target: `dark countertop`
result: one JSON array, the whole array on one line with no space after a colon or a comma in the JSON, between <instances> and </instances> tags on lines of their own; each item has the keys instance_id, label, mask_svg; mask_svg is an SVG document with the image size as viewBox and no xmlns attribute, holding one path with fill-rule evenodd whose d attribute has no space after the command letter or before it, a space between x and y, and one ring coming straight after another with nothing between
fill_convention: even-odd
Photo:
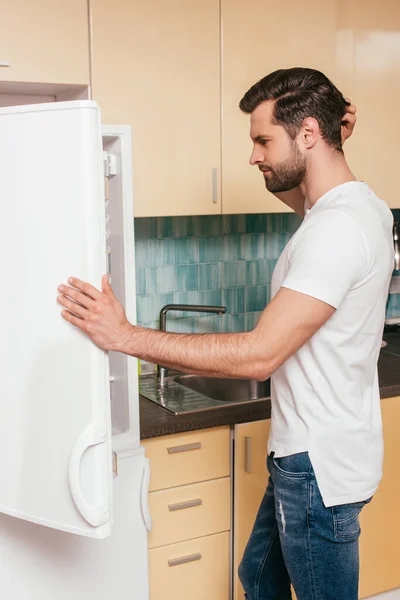
<instances>
[{"instance_id":1,"label":"dark countertop","mask_svg":"<svg viewBox=\"0 0 400 600\"><path fill-rule=\"evenodd\" d=\"M267 400L213 409L197 413L175 415L147 399L140 397L140 430L142 439L195 430L254 421L270 418L271 412L271 401ZM381 352L378 364L381 399L400 395L400 333L396 332L385 333L384 339L389 343Z\"/></svg>"}]
</instances>

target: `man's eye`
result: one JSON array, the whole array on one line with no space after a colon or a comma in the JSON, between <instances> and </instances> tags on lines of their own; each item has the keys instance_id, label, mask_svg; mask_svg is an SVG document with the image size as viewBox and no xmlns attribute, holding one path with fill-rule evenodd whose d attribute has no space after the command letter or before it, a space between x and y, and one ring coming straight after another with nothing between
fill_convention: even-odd
<instances>
[{"instance_id":1,"label":"man's eye","mask_svg":"<svg viewBox=\"0 0 400 600\"><path fill-rule=\"evenodd\" d=\"M259 142L262 146L266 146L268 142L268 140L260 140Z\"/></svg>"}]
</instances>

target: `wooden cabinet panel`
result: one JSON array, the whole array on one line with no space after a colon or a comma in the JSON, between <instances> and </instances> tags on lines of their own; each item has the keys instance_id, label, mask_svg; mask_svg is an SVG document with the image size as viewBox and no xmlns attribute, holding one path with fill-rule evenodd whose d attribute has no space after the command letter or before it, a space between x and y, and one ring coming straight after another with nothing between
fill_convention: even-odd
<instances>
[{"instance_id":1,"label":"wooden cabinet panel","mask_svg":"<svg viewBox=\"0 0 400 600\"><path fill-rule=\"evenodd\" d=\"M203 0L200 4L181 0L143 2L139 0L107 2L103 0L91 0L93 43L93 99L101 105L103 122L109 124L128 124L132 126L133 149L134 213L136 217L172 215L216 214L221 212L220 191L220 59L219 0Z\"/></svg>"},{"instance_id":2,"label":"wooden cabinet panel","mask_svg":"<svg viewBox=\"0 0 400 600\"><path fill-rule=\"evenodd\" d=\"M230 477L223 478L149 493L149 506L153 524L152 531L149 536L149 548L152 548L226 531L231 531L231 482Z\"/></svg>"},{"instance_id":3,"label":"wooden cabinet panel","mask_svg":"<svg viewBox=\"0 0 400 600\"><path fill-rule=\"evenodd\" d=\"M347 89L342 90L353 99L358 109L358 120L354 136L345 145L346 154L350 165L357 178L366 181L378 195L392 207L400 207L400 197L396 174L400 158L400 149L399 145L400 127L398 112L400 93L400 3L389 0L363 3L361 12L359 4L351 0L341 0L337 2L340 16L338 34L343 62L347 59L347 68L353 71L349 74Z\"/></svg>"},{"instance_id":4,"label":"wooden cabinet panel","mask_svg":"<svg viewBox=\"0 0 400 600\"><path fill-rule=\"evenodd\" d=\"M150 461L151 477L149 490L154 491L227 476L230 474L230 431L229 426L185 433L144 440L143 444L146 450L146 454Z\"/></svg>"},{"instance_id":5,"label":"wooden cabinet panel","mask_svg":"<svg viewBox=\"0 0 400 600\"><path fill-rule=\"evenodd\" d=\"M219 0L208 0L196 5L179 0L167 4L159 0L155 3L91 0L93 45L93 96L102 107L103 123L132 124L135 204L135 216L221 214L221 155L222 159L222 210L224 214L288 211L287 207L266 190L261 174L248 164L251 151L248 115L242 114L238 107L241 97L254 82L275 69L299 65L321 69L358 107L358 123L354 136L345 144L345 151L355 175L366 182L393 207L400 206L400 198L394 173L400 158L398 143L400 128L397 116L400 64L400 5L390 0L364 3L361 16L359 6L351 0L306 0L302 3L292 0L284 4L266 0L254 0L250 11L244 0L221 0L221 31Z\"/></svg>"},{"instance_id":6,"label":"wooden cabinet panel","mask_svg":"<svg viewBox=\"0 0 400 600\"><path fill-rule=\"evenodd\" d=\"M183 433L143 441L150 462L151 474L149 505L153 521L153 529L149 537L150 600L157 600L161 598L201 600L205 597L211 600L230 600L230 531L231 527L230 428L226 426L207 430Z\"/></svg>"},{"instance_id":7,"label":"wooden cabinet panel","mask_svg":"<svg viewBox=\"0 0 400 600\"><path fill-rule=\"evenodd\" d=\"M234 570L234 600L243 600L244 592L237 574L239 564L254 524L257 513L268 482L268 473L266 465L267 449L267 444L270 428L270 420L235 425L235 447L234 498L234 558L233 562Z\"/></svg>"},{"instance_id":8,"label":"wooden cabinet panel","mask_svg":"<svg viewBox=\"0 0 400 600\"><path fill-rule=\"evenodd\" d=\"M281 3L270 0L254 0L250 11L244 0L221 0L223 36L222 48L222 210L224 214L248 212L284 212L286 207L266 191L262 177L257 168L248 164L252 146L249 136L249 116L242 114L238 107L240 99L250 86L275 69L297 66L313 67L323 71L358 107L358 123L353 137L344 146L350 165L358 179L364 180L385 200L393 207L400 206L400 199L395 172L400 159L398 140L400 135L400 124L397 117L400 86L400 4L390 0L363 3L361 12L359 4L351 0L328 0L322 3L317 0L306 0L300 3L295 0Z\"/></svg>"},{"instance_id":9,"label":"wooden cabinet panel","mask_svg":"<svg viewBox=\"0 0 400 600\"><path fill-rule=\"evenodd\" d=\"M87 0L0 0L0 61L9 61L10 67L0 67L0 81L89 85L89 33Z\"/></svg>"},{"instance_id":10,"label":"wooden cabinet panel","mask_svg":"<svg viewBox=\"0 0 400 600\"><path fill-rule=\"evenodd\" d=\"M318 0L306 0L300 3L296 0L292 0L282 3L271 0L255 0L250 11L243 0L222 0L222 24L224 33L222 47L223 64L222 73L223 106L222 115L222 145L223 149L222 180L223 213L260 212L284 212L289 209L266 190L262 175L256 167L249 164L252 145L249 135L250 125L249 116L240 112L238 104L244 94L255 82L276 69L297 66L313 67L332 73L335 62L336 30L335 25L335 5L331 0L322 3Z\"/></svg>"},{"instance_id":11,"label":"wooden cabinet panel","mask_svg":"<svg viewBox=\"0 0 400 600\"><path fill-rule=\"evenodd\" d=\"M227 532L151 550L149 552L150 600L205 600L229 600L229 533Z\"/></svg>"},{"instance_id":12,"label":"wooden cabinet panel","mask_svg":"<svg viewBox=\"0 0 400 600\"><path fill-rule=\"evenodd\" d=\"M399 511L400 489L399 464L400 456L400 438L399 434L400 412L400 397L381 400L382 409L385 451L383 477L379 488L371 503L364 508L360 517L362 532L360 543L360 597L362 598L395 588L400 587L400 570L399 566L400 558L399 546L400 532L400 515Z\"/></svg>"}]
</instances>

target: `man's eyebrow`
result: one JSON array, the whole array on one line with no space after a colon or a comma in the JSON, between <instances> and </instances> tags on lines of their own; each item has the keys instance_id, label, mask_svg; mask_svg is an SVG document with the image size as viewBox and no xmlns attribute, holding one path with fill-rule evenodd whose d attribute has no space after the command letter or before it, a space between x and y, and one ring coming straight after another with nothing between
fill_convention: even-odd
<instances>
[{"instance_id":1,"label":"man's eyebrow","mask_svg":"<svg viewBox=\"0 0 400 600\"><path fill-rule=\"evenodd\" d=\"M252 140L255 142L259 142L272 139L268 136L266 135L259 135L254 138L252 136Z\"/></svg>"}]
</instances>

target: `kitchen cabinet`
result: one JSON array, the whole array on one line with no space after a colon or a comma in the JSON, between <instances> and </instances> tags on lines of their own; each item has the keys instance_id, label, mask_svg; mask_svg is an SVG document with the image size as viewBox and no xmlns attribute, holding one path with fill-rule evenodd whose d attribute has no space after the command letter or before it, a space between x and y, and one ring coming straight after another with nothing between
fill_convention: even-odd
<instances>
[{"instance_id":1,"label":"kitchen cabinet","mask_svg":"<svg viewBox=\"0 0 400 600\"><path fill-rule=\"evenodd\" d=\"M230 500L231 492L229 475L222 478L155 492L151 493L149 499L149 507L155 527L149 537L149 549L169 544L213 534L220 531L230 531Z\"/></svg>"},{"instance_id":2,"label":"kitchen cabinet","mask_svg":"<svg viewBox=\"0 0 400 600\"><path fill-rule=\"evenodd\" d=\"M225 532L165 547L150 550L150 600L205 600L229 600L229 533Z\"/></svg>"},{"instance_id":3,"label":"kitchen cabinet","mask_svg":"<svg viewBox=\"0 0 400 600\"><path fill-rule=\"evenodd\" d=\"M242 114L238 107L241 97L255 82L276 69L297 66L312 67L323 71L358 107L358 121L354 135L345 145L346 156L356 177L365 181L392 207L400 207L400 199L395 172L400 159L398 109L400 61L400 4L390 0L363 3L361 12L359 4L351 0L328 0L322 3L317 0L310 0L300 3L295 0L279 3L268 0L255 0L250 11L244 0L221 0L221 8L223 35L222 42L222 208L224 214L235 213L282 212L286 208L266 190L258 169L248 163L252 145L249 136L249 116Z\"/></svg>"},{"instance_id":4,"label":"kitchen cabinet","mask_svg":"<svg viewBox=\"0 0 400 600\"><path fill-rule=\"evenodd\" d=\"M361 565L360 594L361 599L394 588L400 587L399 552L400 526L400 517L398 508L400 496L399 461L400 453L400 439L398 431L400 420L400 397L382 399L382 409L385 451L383 477L379 488L372 501L363 510L360 518L362 533L360 540L360 561Z\"/></svg>"},{"instance_id":5,"label":"kitchen cabinet","mask_svg":"<svg viewBox=\"0 0 400 600\"><path fill-rule=\"evenodd\" d=\"M345 148L349 163L358 179L365 180L381 198L385 200L392 208L400 208L400 199L396 177L400 156L400 151L398 141L400 133L398 114L400 59L400 3L387 0L379 3L373 2L363 3L361 12L357 3L348 0L338 3L338 41L341 45L340 55L343 73L345 67L348 72L347 81L342 91L352 98L358 109L358 120L354 136L346 143ZM349 55L353 57L346 65Z\"/></svg>"},{"instance_id":6,"label":"kitchen cabinet","mask_svg":"<svg viewBox=\"0 0 400 600\"><path fill-rule=\"evenodd\" d=\"M74 84L89 85L89 33L87 0L17 0L0 0L0 81L63 84Z\"/></svg>"},{"instance_id":7,"label":"kitchen cabinet","mask_svg":"<svg viewBox=\"0 0 400 600\"><path fill-rule=\"evenodd\" d=\"M118 124L132 125L133 150L134 217L174 215L215 214L221 213L220 181L220 59L219 0L204 0L200 3L172 0L167 3L162 0L146 3L139 0L107 2L103 0L91 0L93 63L93 98L101 106L103 122Z\"/></svg>"},{"instance_id":8,"label":"kitchen cabinet","mask_svg":"<svg viewBox=\"0 0 400 600\"><path fill-rule=\"evenodd\" d=\"M149 500L149 507L154 526L149 536L150 600L158 600L162 597L173 600L203 600L205 592L209 600L229 600L230 578L231 485L230 470L230 427L222 427L150 439L143 442L149 459L151 472Z\"/></svg>"},{"instance_id":9,"label":"kitchen cabinet","mask_svg":"<svg viewBox=\"0 0 400 600\"><path fill-rule=\"evenodd\" d=\"M219 478L229 475L230 452L229 433L229 427L224 427L165 436L144 440L144 444L151 467L150 492Z\"/></svg>"},{"instance_id":10,"label":"kitchen cabinet","mask_svg":"<svg viewBox=\"0 0 400 600\"><path fill-rule=\"evenodd\" d=\"M234 537L233 560L233 596L234 600L243 600L244 592L237 574L240 563L248 540L253 527L257 512L266 488L268 479L268 473L266 465L267 445L270 428L270 420L263 420L254 422L235 425L234 489Z\"/></svg>"},{"instance_id":11,"label":"kitchen cabinet","mask_svg":"<svg viewBox=\"0 0 400 600\"><path fill-rule=\"evenodd\" d=\"M361 16L357 3L347 0L306 0L305 4L290 0L284 4L265 0L255 0L250 11L243 0L206 0L200 4L175 0L169 3L158 0L154 3L91 0L92 37L93 97L101 105L104 122L132 125L133 135L133 164L135 217L150 216L282 212L290 210L266 190L263 179L257 168L248 164L252 146L249 136L249 116L241 113L237 104L249 87L266 74L276 69L300 65L319 69L326 73L346 96L350 96L358 108L358 121L355 134L345 145L346 156L357 178L368 182L375 191L394 208L400 206L396 179L393 175L400 158L398 143L400 132L397 115L400 63L400 4L387 0L379 4L371 2L364 4Z\"/></svg>"}]
</instances>

